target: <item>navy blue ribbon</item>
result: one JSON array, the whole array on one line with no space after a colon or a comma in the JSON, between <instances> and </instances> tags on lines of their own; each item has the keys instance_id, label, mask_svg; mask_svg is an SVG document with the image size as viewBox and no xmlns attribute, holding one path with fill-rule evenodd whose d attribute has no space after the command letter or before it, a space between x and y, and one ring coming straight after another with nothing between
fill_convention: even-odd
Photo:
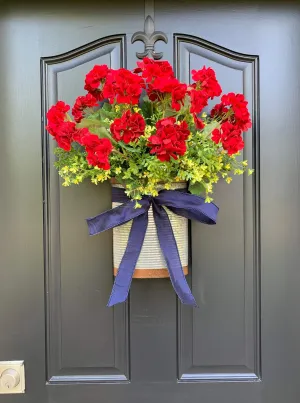
<instances>
[{"instance_id":1,"label":"navy blue ribbon","mask_svg":"<svg viewBox=\"0 0 300 403\"><path fill-rule=\"evenodd\" d=\"M176 242L168 215L163 206L167 207L171 211L176 214L192 220L196 220L202 223L210 225L216 224L216 220L219 208L214 203L206 203L202 197L190 194L185 191L171 190L164 190L160 191L157 197L145 196L139 201L141 208L135 208L135 201L129 199L122 188L112 188L112 202L124 203L123 204L96 216L87 219L88 226L90 235L95 235L133 220L126 249L119 267L108 304L110 306L123 302L127 299L135 268L144 240L148 223L148 212L151 205L153 209L153 214L160 246L166 262L173 287L181 302L188 305L197 306L195 299L192 294L185 277L181 263Z\"/></svg>"}]
</instances>

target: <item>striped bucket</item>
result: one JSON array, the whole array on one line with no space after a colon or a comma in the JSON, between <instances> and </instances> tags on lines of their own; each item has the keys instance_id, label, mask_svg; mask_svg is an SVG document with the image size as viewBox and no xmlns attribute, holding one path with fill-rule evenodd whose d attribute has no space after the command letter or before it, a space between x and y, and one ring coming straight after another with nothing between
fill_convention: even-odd
<instances>
[{"instance_id":1,"label":"striped bucket","mask_svg":"<svg viewBox=\"0 0 300 403\"><path fill-rule=\"evenodd\" d=\"M133 277L141 279L150 278L165 278L169 277L167 266L159 244L154 220L152 207L150 207L148 214L148 225L144 241L139 258L137 262ZM186 275L188 272L188 219L177 215L165 208L170 220L175 238L184 273ZM132 223L130 220L129 222L117 227L113 228L113 253L114 275L116 275L127 245L129 235ZM180 189L186 189L187 185L184 181L171 184L171 190ZM112 202L112 208L116 207L122 203ZM111 186L122 188L122 185L114 183Z\"/></svg>"}]
</instances>

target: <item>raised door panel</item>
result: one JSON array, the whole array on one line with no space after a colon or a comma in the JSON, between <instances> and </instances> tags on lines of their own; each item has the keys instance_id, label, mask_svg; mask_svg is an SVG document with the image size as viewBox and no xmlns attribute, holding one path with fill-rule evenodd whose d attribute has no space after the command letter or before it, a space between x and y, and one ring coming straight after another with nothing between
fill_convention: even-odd
<instances>
[{"instance_id":1,"label":"raised door panel","mask_svg":"<svg viewBox=\"0 0 300 403\"><path fill-rule=\"evenodd\" d=\"M50 382L83 381L118 381L127 380L129 363L128 348L127 303L108 310L106 305L113 282L112 269L112 235L109 231L94 238L89 237L85 219L109 208L111 204L109 184L95 186L87 181L80 186L64 187L54 167L55 158L53 152L55 143L43 129L45 221L44 231L45 239L45 249L47 300L47 327L48 377ZM114 35L99 40L61 55L41 59L42 78L43 120L45 121L45 111L58 100L63 100L72 106L78 95L83 94L84 76L96 64L106 64L115 69L125 66L125 35Z\"/></svg>"},{"instance_id":2,"label":"raised door panel","mask_svg":"<svg viewBox=\"0 0 300 403\"><path fill-rule=\"evenodd\" d=\"M179 318L180 333L179 344L179 379L184 380L201 380L208 379L222 380L259 379L260 373L260 332L259 314L260 300L258 256L259 236L257 225L257 216L258 194L255 180L246 176L235 176L230 185L221 180L216 186L214 200L220 208L217 226L211 227L192 222L191 227L191 269L190 280L193 292L199 305L198 309L192 311L180 305ZM177 76L184 82L191 82L191 71L203 66L212 67L215 71L224 93L232 92L243 93L248 100L253 122L253 128L245 134L245 148L240 158L248 160L249 166L259 169L256 157L258 146L257 119L258 109L258 57L254 55L246 55L237 53L196 37L180 34L174 34L174 46L175 64ZM214 99L205 110L208 114L213 104L217 103L219 99Z\"/></svg>"}]
</instances>

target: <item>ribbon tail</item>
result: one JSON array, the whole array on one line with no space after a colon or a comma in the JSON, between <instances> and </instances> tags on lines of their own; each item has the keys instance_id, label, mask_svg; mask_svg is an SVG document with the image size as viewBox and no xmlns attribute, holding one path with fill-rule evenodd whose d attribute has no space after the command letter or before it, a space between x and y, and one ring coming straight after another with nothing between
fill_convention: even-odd
<instances>
[{"instance_id":1,"label":"ribbon tail","mask_svg":"<svg viewBox=\"0 0 300 403\"><path fill-rule=\"evenodd\" d=\"M135 207L135 200L128 201L123 204L111 209L104 212L94 217L91 217L86 219L88 226L89 231L89 235L95 235L105 231L121 225L145 213L149 208L149 199L144 199L140 201L141 207L137 209Z\"/></svg>"},{"instance_id":2,"label":"ribbon tail","mask_svg":"<svg viewBox=\"0 0 300 403\"><path fill-rule=\"evenodd\" d=\"M197 304L186 280L181 263L177 246L172 227L168 215L163 207L154 202L153 207L154 218L157 230L157 233L161 249L164 255L167 265L173 287L181 302L185 304L197 307Z\"/></svg>"},{"instance_id":3,"label":"ribbon tail","mask_svg":"<svg viewBox=\"0 0 300 403\"><path fill-rule=\"evenodd\" d=\"M134 217L128 240L127 246L118 270L113 287L107 306L110 307L119 303L126 301L129 291L132 280L133 275L137 261L139 257L140 253L144 240L148 224L148 209L147 211L135 218Z\"/></svg>"}]
</instances>

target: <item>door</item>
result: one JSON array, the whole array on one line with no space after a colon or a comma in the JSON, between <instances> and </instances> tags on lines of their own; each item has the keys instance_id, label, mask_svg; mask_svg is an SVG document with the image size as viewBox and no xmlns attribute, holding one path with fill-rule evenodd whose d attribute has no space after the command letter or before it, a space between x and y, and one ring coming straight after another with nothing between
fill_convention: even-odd
<instances>
[{"instance_id":1,"label":"door","mask_svg":"<svg viewBox=\"0 0 300 403\"><path fill-rule=\"evenodd\" d=\"M217 403L295 403L299 401L298 383L300 351L299 347L300 331L299 311L300 177L300 90L300 8L288 4L285 8L277 6L211 4L185 0L127 2L49 3L41 5L26 2L26 6L10 3L1 9L0 20L1 207L0 360L25 360L26 391L24 395L1 395L1 402L18 403L118 403L190 402ZM156 30L163 31L168 41L153 44L155 52L163 52L163 58L173 63L177 76L187 83L192 69L211 66L215 69L224 91L243 92L249 102L253 123L252 131L247 133L244 156L255 170L253 177L236 177L231 185L218 183L215 200L220 208L218 223L212 227L191 222L189 281L200 308L183 307L177 300L169 280L133 280L129 301L112 309L106 306L113 282L112 267L112 232L89 238L85 219L111 207L110 185L95 186L87 182L79 187L62 188L53 163L53 143L45 132L45 110L60 98L71 104L83 90L83 76L96 64L107 64L114 68L125 66L132 69L145 44L131 41L133 33L144 30L144 19L149 15L153 18Z\"/></svg>"}]
</instances>

